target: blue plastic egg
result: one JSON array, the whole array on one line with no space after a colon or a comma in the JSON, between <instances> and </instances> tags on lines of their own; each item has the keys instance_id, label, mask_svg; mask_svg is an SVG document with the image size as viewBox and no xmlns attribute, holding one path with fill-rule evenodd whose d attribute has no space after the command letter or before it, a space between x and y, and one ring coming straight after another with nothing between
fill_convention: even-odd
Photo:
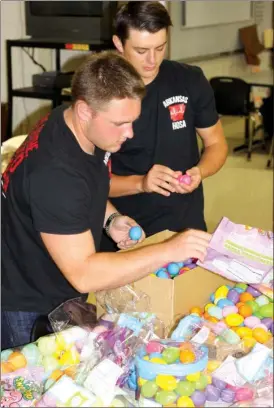
<instances>
[{"instance_id":1,"label":"blue plastic egg","mask_svg":"<svg viewBox=\"0 0 274 408\"><path fill-rule=\"evenodd\" d=\"M163 269L161 269L156 272L156 276L159 278L165 279L169 279L170 277L169 272L168 274L167 270L162 268Z\"/></svg>"},{"instance_id":2,"label":"blue plastic egg","mask_svg":"<svg viewBox=\"0 0 274 408\"><path fill-rule=\"evenodd\" d=\"M141 238L142 234L142 230L140 226L133 226L135 227L131 227L129 231L129 235L130 239L138 241Z\"/></svg>"},{"instance_id":3,"label":"blue plastic egg","mask_svg":"<svg viewBox=\"0 0 274 408\"><path fill-rule=\"evenodd\" d=\"M225 299L221 299L217 302L217 306L221 308L228 306L234 306L234 303L230 300L226 298Z\"/></svg>"},{"instance_id":4,"label":"blue plastic egg","mask_svg":"<svg viewBox=\"0 0 274 408\"><path fill-rule=\"evenodd\" d=\"M171 276L174 276L178 274L180 269L180 268L177 263L169 263L167 267L167 269Z\"/></svg>"}]
</instances>

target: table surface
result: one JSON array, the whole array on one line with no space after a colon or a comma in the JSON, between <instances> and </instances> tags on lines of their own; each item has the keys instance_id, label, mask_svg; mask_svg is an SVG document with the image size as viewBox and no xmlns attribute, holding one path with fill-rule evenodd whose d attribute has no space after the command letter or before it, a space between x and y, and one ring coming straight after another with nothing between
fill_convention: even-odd
<instances>
[{"instance_id":1,"label":"table surface","mask_svg":"<svg viewBox=\"0 0 274 408\"><path fill-rule=\"evenodd\" d=\"M273 86L273 70L265 70L267 71L263 71L255 73L247 73L243 75L239 75L238 77L244 80L250 84L253 85L253 84L257 86Z\"/></svg>"}]
</instances>

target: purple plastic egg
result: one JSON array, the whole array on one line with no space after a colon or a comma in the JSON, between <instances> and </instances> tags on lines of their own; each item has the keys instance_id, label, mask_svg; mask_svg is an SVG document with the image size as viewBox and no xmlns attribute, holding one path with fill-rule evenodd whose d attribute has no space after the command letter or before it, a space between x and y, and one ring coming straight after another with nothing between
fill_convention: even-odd
<instances>
[{"instance_id":1,"label":"purple plastic egg","mask_svg":"<svg viewBox=\"0 0 274 408\"><path fill-rule=\"evenodd\" d=\"M222 400L223 401L227 403L231 403L234 402L235 396L235 392L233 390L229 389L225 389L221 391L221 393L220 397Z\"/></svg>"},{"instance_id":2,"label":"purple plastic egg","mask_svg":"<svg viewBox=\"0 0 274 408\"><path fill-rule=\"evenodd\" d=\"M211 385L207 385L206 390L206 400L211 401L218 401L220 397L220 390L218 389L214 386L210 384Z\"/></svg>"},{"instance_id":3,"label":"purple plastic egg","mask_svg":"<svg viewBox=\"0 0 274 408\"><path fill-rule=\"evenodd\" d=\"M249 286L246 291L246 292L250 293L253 297L257 297L261 295L261 292L251 286Z\"/></svg>"},{"instance_id":4,"label":"purple plastic egg","mask_svg":"<svg viewBox=\"0 0 274 408\"><path fill-rule=\"evenodd\" d=\"M261 323L260 319L258 317L254 316L248 316L250 317L246 317L244 321L244 325L247 327L251 328L252 329L257 325Z\"/></svg>"},{"instance_id":5,"label":"purple plastic egg","mask_svg":"<svg viewBox=\"0 0 274 408\"><path fill-rule=\"evenodd\" d=\"M204 405L206 400L206 396L204 392L196 390L191 396L191 399L196 407L200 407Z\"/></svg>"},{"instance_id":6,"label":"purple plastic egg","mask_svg":"<svg viewBox=\"0 0 274 408\"><path fill-rule=\"evenodd\" d=\"M261 321L261 323L265 325L266 326L268 330L270 330L272 325L273 325L273 319L271 318L263 318Z\"/></svg>"},{"instance_id":7,"label":"purple plastic egg","mask_svg":"<svg viewBox=\"0 0 274 408\"><path fill-rule=\"evenodd\" d=\"M274 322L272 322L272 324L270 328L270 330L273 336L274 334Z\"/></svg>"},{"instance_id":8,"label":"purple plastic egg","mask_svg":"<svg viewBox=\"0 0 274 408\"><path fill-rule=\"evenodd\" d=\"M217 389L222 390L226 389L227 383L215 377L212 377L212 385L214 385Z\"/></svg>"},{"instance_id":9,"label":"purple plastic egg","mask_svg":"<svg viewBox=\"0 0 274 408\"><path fill-rule=\"evenodd\" d=\"M241 401L252 400L254 396L254 393L252 389L248 388L240 388L236 391L235 396L236 401Z\"/></svg>"},{"instance_id":10,"label":"purple plastic egg","mask_svg":"<svg viewBox=\"0 0 274 408\"><path fill-rule=\"evenodd\" d=\"M240 294L234 289L230 289L232 290L229 290L227 297L227 299L231 300L234 304L238 303L240 296Z\"/></svg>"}]
</instances>

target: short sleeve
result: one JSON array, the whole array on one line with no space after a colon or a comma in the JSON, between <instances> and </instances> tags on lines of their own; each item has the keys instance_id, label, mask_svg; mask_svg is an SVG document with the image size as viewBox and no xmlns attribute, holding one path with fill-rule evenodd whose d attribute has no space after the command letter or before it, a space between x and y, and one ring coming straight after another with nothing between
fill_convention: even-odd
<instances>
[{"instance_id":1,"label":"short sleeve","mask_svg":"<svg viewBox=\"0 0 274 408\"><path fill-rule=\"evenodd\" d=\"M68 167L56 165L52 167L46 167L32 173L29 180L29 197L32 217L34 226L37 231L42 232L56 234L75 234L90 230L89 218L91 209L91 199L90 190L84 178L72 169Z\"/></svg>"},{"instance_id":2,"label":"short sleeve","mask_svg":"<svg viewBox=\"0 0 274 408\"><path fill-rule=\"evenodd\" d=\"M194 123L196 128L205 128L210 127L216 124L219 118L216 110L214 94L213 90L211 86L200 68L196 67L195 73L196 79L192 83L193 106L195 117L195 121Z\"/></svg>"}]
</instances>

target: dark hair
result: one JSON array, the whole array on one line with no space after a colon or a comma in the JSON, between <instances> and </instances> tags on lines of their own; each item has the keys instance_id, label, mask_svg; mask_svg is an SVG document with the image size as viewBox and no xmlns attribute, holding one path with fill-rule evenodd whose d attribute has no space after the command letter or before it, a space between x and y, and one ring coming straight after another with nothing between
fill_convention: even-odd
<instances>
[{"instance_id":1,"label":"dark hair","mask_svg":"<svg viewBox=\"0 0 274 408\"><path fill-rule=\"evenodd\" d=\"M172 22L169 14L164 5L157 1L129 1L128 3L121 6L118 10L114 20L114 32L119 38L123 44L129 36L129 29L131 28L142 31L142 29L151 33L155 33L164 28L166 29L170 26L172 26Z\"/></svg>"},{"instance_id":2,"label":"dark hair","mask_svg":"<svg viewBox=\"0 0 274 408\"><path fill-rule=\"evenodd\" d=\"M106 51L92 54L78 69L75 73L72 82L71 92L74 104L78 100L84 100L90 106L99 111L103 105L109 102L113 99L120 99L127 98L142 99L145 94L145 86L140 76L133 66L122 56L114 51Z\"/></svg>"}]
</instances>

